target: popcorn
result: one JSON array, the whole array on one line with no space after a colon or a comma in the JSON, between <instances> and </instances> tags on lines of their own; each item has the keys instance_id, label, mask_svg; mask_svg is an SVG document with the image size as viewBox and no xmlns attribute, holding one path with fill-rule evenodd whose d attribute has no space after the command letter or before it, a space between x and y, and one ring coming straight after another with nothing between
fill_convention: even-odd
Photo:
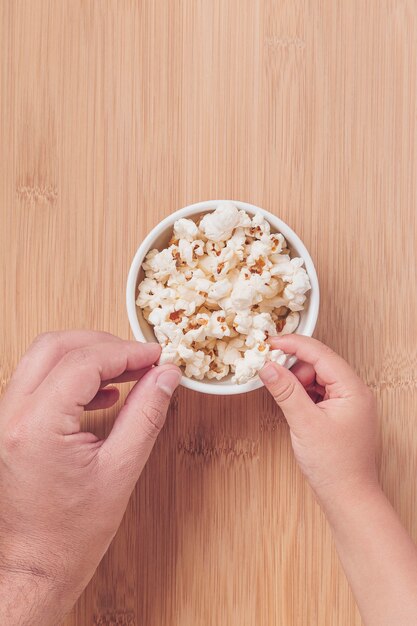
<instances>
[{"instance_id":1,"label":"popcorn","mask_svg":"<svg viewBox=\"0 0 417 626\"><path fill-rule=\"evenodd\" d=\"M272 264L268 259L268 255L271 249L271 243L268 237L267 241L263 240L255 240L249 247L249 256L247 257L246 264L249 267L254 266L259 259L263 260L262 266L265 266L267 263L270 267Z\"/></svg>"},{"instance_id":2,"label":"popcorn","mask_svg":"<svg viewBox=\"0 0 417 626\"><path fill-rule=\"evenodd\" d=\"M252 219L249 226L245 229L245 233L250 236L255 237L260 240L263 235L269 235L270 231L270 226L269 224L262 215L257 213Z\"/></svg>"},{"instance_id":3,"label":"popcorn","mask_svg":"<svg viewBox=\"0 0 417 626\"><path fill-rule=\"evenodd\" d=\"M167 279L171 274L175 274L176 270L176 258L177 250L175 246L171 246L167 249L163 250L160 252L153 250L147 255L145 262L142 266L146 273L147 277L153 278L161 282Z\"/></svg>"},{"instance_id":4,"label":"popcorn","mask_svg":"<svg viewBox=\"0 0 417 626\"><path fill-rule=\"evenodd\" d=\"M262 343L249 350L246 350L243 358L238 359L235 363L235 372L232 378L232 383L243 384L247 382L256 375L259 370L265 365L270 345Z\"/></svg>"},{"instance_id":5,"label":"popcorn","mask_svg":"<svg viewBox=\"0 0 417 626\"><path fill-rule=\"evenodd\" d=\"M214 301L218 301L224 298L230 294L233 286L231 282L226 278L211 284L207 292L208 294L208 299Z\"/></svg>"},{"instance_id":6,"label":"popcorn","mask_svg":"<svg viewBox=\"0 0 417 626\"><path fill-rule=\"evenodd\" d=\"M229 374L229 366L223 362L218 358L214 358L209 365L209 369L206 375L208 379L214 379L220 380Z\"/></svg>"},{"instance_id":7,"label":"popcorn","mask_svg":"<svg viewBox=\"0 0 417 626\"><path fill-rule=\"evenodd\" d=\"M242 384L252 379L269 359L285 366L287 356L280 350L271 350L267 342L269 337L295 332L310 284L302 258L291 258L285 239L281 233L270 233L270 225L261 214L250 216L230 202L220 202L215 211L206 213L198 225L192 220L181 218L175 222L172 238L167 248L161 251L151 249L142 266L146 274L138 289L137 306L142 309L144 318L153 326L156 338L162 346L160 363L172 362L184 368L184 375L199 380L203 378L221 380L230 374L232 382Z\"/></svg>"},{"instance_id":8,"label":"popcorn","mask_svg":"<svg viewBox=\"0 0 417 626\"><path fill-rule=\"evenodd\" d=\"M236 310L240 311L248 309L254 304L262 300L262 296L256 291L255 287L250 284L244 280L238 280L235 284L231 296L231 300L232 304Z\"/></svg>"},{"instance_id":9,"label":"popcorn","mask_svg":"<svg viewBox=\"0 0 417 626\"><path fill-rule=\"evenodd\" d=\"M207 336L221 339L221 338L230 336L230 329L226 321L226 312L222 310L218 311L214 311L212 314L208 324Z\"/></svg>"},{"instance_id":10,"label":"popcorn","mask_svg":"<svg viewBox=\"0 0 417 626\"><path fill-rule=\"evenodd\" d=\"M218 261L216 255L212 255L206 254L208 255L199 257L197 264L198 268L200 268L206 276L212 276L216 273L217 275Z\"/></svg>"},{"instance_id":11,"label":"popcorn","mask_svg":"<svg viewBox=\"0 0 417 626\"><path fill-rule=\"evenodd\" d=\"M188 319L186 325L184 329L184 336L183 340L185 344L189 345L195 342L201 342L205 340L207 336L208 326L209 326L210 316L201 312L200 314L195 315L192 319Z\"/></svg>"},{"instance_id":12,"label":"popcorn","mask_svg":"<svg viewBox=\"0 0 417 626\"><path fill-rule=\"evenodd\" d=\"M190 268L196 267L198 262L199 257L203 256L204 252L204 242L200 240L197 240L193 242L190 242L185 239L180 239L178 245L178 251L181 262Z\"/></svg>"},{"instance_id":13,"label":"popcorn","mask_svg":"<svg viewBox=\"0 0 417 626\"><path fill-rule=\"evenodd\" d=\"M174 223L174 239L181 240L185 240L191 242L198 238L199 231L197 226L193 220L189 219L181 218Z\"/></svg>"},{"instance_id":14,"label":"popcorn","mask_svg":"<svg viewBox=\"0 0 417 626\"><path fill-rule=\"evenodd\" d=\"M244 211L239 211L233 203L225 201L220 203L214 212L208 213L204 216L200 223L200 229L205 236L211 241L216 242L226 241L231 238L234 229L240 226L246 226L250 224L250 219Z\"/></svg>"},{"instance_id":15,"label":"popcorn","mask_svg":"<svg viewBox=\"0 0 417 626\"><path fill-rule=\"evenodd\" d=\"M225 364L231 366L241 357L241 353L244 348L244 341L240 338L231 339L228 343L224 342L225 346L223 353L222 351L221 359ZM220 350L219 352L219 358L220 356Z\"/></svg>"},{"instance_id":16,"label":"popcorn","mask_svg":"<svg viewBox=\"0 0 417 626\"><path fill-rule=\"evenodd\" d=\"M276 349L278 350L271 350L269 353L269 360L274 362L282 366L286 366L287 356L282 350Z\"/></svg>"},{"instance_id":17,"label":"popcorn","mask_svg":"<svg viewBox=\"0 0 417 626\"><path fill-rule=\"evenodd\" d=\"M286 242L284 236L280 233L272 233L269 237L271 248L270 250L273 254L273 258L271 261L275 262L275 258L279 255L286 246ZM265 238L263 237L260 239L262 240Z\"/></svg>"},{"instance_id":18,"label":"popcorn","mask_svg":"<svg viewBox=\"0 0 417 626\"><path fill-rule=\"evenodd\" d=\"M272 298L278 294L283 288L283 284L281 280L276 278L272 278L269 271L264 271L260 274L252 274L248 280L250 285L259 293L265 298Z\"/></svg>"},{"instance_id":19,"label":"popcorn","mask_svg":"<svg viewBox=\"0 0 417 626\"><path fill-rule=\"evenodd\" d=\"M269 298L265 298L259 305L259 310L262 312L270 312L275 310L287 304L287 300L280 295L276 295L275 297Z\"/></svg>"},{"instance_id":20,"label":"popcorn","mask_svg":"<svg viewBox=\"0 0 417 626\"><path fill-rule=\"evenodd\" d=\"M163 346L159 360L160 365L167 363L172 363L176 365L181 365L180 358L178 352L177 347L172 344L168 344Z\"/></svg>"},{"instance_id":21,"label":"popcorn","mask_svg":"<svg viewBox=\"0 0 417 626\"><path fill-rule=\"evenodd\" d=\"M135 304L142 308L149 307L152 309L159 306L163 306L165 302L169 302L175 300L175 291L160 284L154 279L146 278L140 283L138 297Z\"/></svg>"},{"instance_id":22,"label":"popcorn","mask_svg":"<svg viewBox=\"0 0 417 626\"><path fill-rule=\"evenodd\" d=\"M209 370L211 360L210 356L206 354L203 351L199 350L197 351L193 351L193 355L187 360L185 368L185 376L192 377L198 380L202 380L206 374Z\"/></svg>"},{"instance_id":23,"label":"popcorn","mask_svg":"<svg viewBox=\"0 0 417 626\"><path fill-rule=\"evenodd\" d=\"M282 329L277 335L283 335L290 334L294 332L298 326L300 318L300 314L295 311L291 311L285 319L285 323Z\"/></svg>"},{"instance_id":24,"label":"popcorn","mask_svg":"<svg viewBox=\"0 0 417 626\"><path fill-rule=\"evenodd\" d=\"M245 343L249 348L253 348L256 345L265 342L269 336L273 336L277 335L277 329L269 313L260 313L252 317L252 325L247 336Z\"/></svg>"},{"instance_id":25,"label":"popcorn","mask_svg":"<svg viewBox=\"0 0 417 626\"><path fill-rule=\"evenodd\" d=\"M170 342L173 346L178 345L181 341L183 336L182 329L173 322L166 322L154 327L155 335L159 343L166 346Z\"/></svg>"},{"instance_id":26,"label":"popcorn","mask_svg":"<svg viewBox=\"0 0 417 626\"><path fill-rule=\"evenodd\" d=\"M174 309L174 305L168 306L157 307L151 310L148 316L148 322L154 326L160 326L160 325L170 321L169 316Z\"/></svg>"},{"instance_id":27,"label":"popcorn","mask_svg":"<svg viewBox=\"0 0 417 626\"><path fill-rule=\"evenodd\" d=\"M252 314L243 311L237 313L234 320L233 325L235 329L238 333L245 334L247 335L249 333L252 326L253 320Z\"/></svg>"},{"instance_id":28,"label":"popcorn","mask_svg":"<svg viewBox=\"0 0 417 626\"><path fill-rule=\"evenodd\" d=\"M303 267L299 267L298 271L294 272L291 282L285 287L283 294L284 298L287 298L288 306L292 311L298 311L302 310L306 299L306 293L311 287L309 278Z\"/></svg>"},{"instance_id":29,"label":"popcorn","mask_svg":"<svg viewBox=\"0 0 417 626\"><path fill-rule=\"evenodd\" d=\"M244 254L245 248L244 250L245 242L246 238L244 229L238 226L232 236L228 241L225 247L240 260L239 261L243 260Z\"/></svg>"}]
</instances>

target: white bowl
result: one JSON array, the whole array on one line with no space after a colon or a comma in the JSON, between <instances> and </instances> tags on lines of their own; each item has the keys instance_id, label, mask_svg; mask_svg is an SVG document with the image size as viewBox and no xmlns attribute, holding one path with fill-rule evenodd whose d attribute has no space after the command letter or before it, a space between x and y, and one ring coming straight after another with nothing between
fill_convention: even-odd
<instances>
[{"instance_id":1,"label":"white bowl","mask_svg":"<svg viewBox=\"0 0 417 626\"><path fill-rule=\"evenodd\" d=\"M133 334L137 340L147 342L156 340L152 327L143 317L142 312L136 305L137 291L138 284L143 280L144 273L141 267L148 252L154 248L161 250L166 247L172 234L174 222L180 218L197 218L203 214L215 209L221 201L215 200L195 203L173 213L160 222L146 237L137 250L130 268L127 283L126 298L128 317ZM256 206L238 201L232 201L238 208L245 210L250 216L260 212L271 225L271 230L282 233L287 241L293 255L302 257L311 282L311 290L308 295L305 309L301 312L300 323L296 332L310 337L314 332L319 310L319 286L316 271L311 257L302 241L288 225L274 215ZM199 381L187 377L183 375L181 381L183 386L196 391L211 394L222 395L241 394L257 389L263 384L259 377L255 377L246 383L239 385L231 383L231 375L220 381L206 380ZM291 357L286 365L290 367L295 363L296 359Z\"/></svg>"}]
</instances>

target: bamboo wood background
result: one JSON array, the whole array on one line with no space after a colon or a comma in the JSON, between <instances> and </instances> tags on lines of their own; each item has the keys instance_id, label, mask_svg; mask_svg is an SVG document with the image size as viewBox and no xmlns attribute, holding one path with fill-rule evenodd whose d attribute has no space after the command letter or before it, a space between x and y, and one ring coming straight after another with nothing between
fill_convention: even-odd
<instances>
[{"instance_id":1,"label":"bamboo wood background","mask_svg":"<svg viewBox=\"0 0 417 626\"><path fill-rule=\"evenodd\" d=\"M125 281L131 258L145 233L166 214L196 200L233 197L257 204L282 217L300 234L314 257L322 287L322 308L316 335L345 356L376 391L381 411L381 476L385 490L408 528L417 539L416 475L417 455L416 193L417 189L417 3L413 0L112 0L0 0L1 89L0 140L1 246L1 384L3 388L26 345L42 330L91 327L130 337L124 302ZM181 389L173 403L166 427L132 498L121 529L94 578L67 621L67 626L357 626L361 622L334 552L327 524L295 465L286 426L264 390L236 398L205 397ZM86 426L103 435L110 427L116 411L86 416Z\"/></svg>"}]
</instances>

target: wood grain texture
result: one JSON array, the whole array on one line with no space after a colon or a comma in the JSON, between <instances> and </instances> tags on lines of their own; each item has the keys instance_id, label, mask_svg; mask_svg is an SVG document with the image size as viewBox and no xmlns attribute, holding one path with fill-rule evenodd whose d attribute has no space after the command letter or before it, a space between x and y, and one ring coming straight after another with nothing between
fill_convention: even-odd
<instances>
[{"instance_id":1,"label":"wood grain texture","mask_svg":"<svg viewBox=\"0 0 417 626\"><path fill-rule=\"evenodd\" d=\"M36 334L47 329L95 328L130 337L124 302L125 281L131 258L146 232L165 215L193 201L215 198L237 198L257 204L286 220L302 236L316 263L322 290L322 308L316 335L347 358L378 395L381 419L381 477L385 490L410 531L417 538L415 471L417 464L417 326L416 255L417 155L417 5L415 0L159 0L0 0L1 83L0 118L1 263L3 302L1 309L1 386L5 385L22 352ZM294 463L286 426L263 389L244 397L214 398L180 389L160 439L133 496L121 528L93 580L66 622L67 626L359 626L360 619L337 560L326 522ZM103 435L109 430L116 411L86 417L86 426Z\"/></svg>"}]
</instances>

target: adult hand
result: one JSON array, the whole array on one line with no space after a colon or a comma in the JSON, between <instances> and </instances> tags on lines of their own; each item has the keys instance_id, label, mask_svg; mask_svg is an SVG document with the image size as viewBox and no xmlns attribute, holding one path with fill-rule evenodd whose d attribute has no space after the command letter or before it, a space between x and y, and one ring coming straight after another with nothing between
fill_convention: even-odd
<instances>
[{"instance_id":1,"label":"adult hand","mask_svg":"<svg viewBox=\"0 0 417 626\"><path fill-rule=\"evenodd\" d=\"M9 626L30 624L57 625L89 581L116 532L125 510L131 493L163 425L171 396L180 381L180 370L172 365L152 367L161 354L159 345L124 341L107 333L75 331L41 335L30 347L15 372L0 404L0 598L0 622ZM123 381L138 381L130 392L108 438L104 440L80 429L80 419L84 410L110 407L118 400L118 391L107 384Z\"/></svg>"},{"instance_id":2,"label":"adult hand","mask_svg":"<svg viewBox=\"0 0 417 626\"><path fill-rule=\"evenodd\" d=\"M373 394L345 361L328 347L314 339L298 335L289 335L269 340L273 347L295 355L299 360L291 371L270 361L260 373L260 377L282 410L289 424L294 452L300 467L323 505L348 489L378 485L375 463L376 430L377 416Z\"/></svg>"}]
</instances>

